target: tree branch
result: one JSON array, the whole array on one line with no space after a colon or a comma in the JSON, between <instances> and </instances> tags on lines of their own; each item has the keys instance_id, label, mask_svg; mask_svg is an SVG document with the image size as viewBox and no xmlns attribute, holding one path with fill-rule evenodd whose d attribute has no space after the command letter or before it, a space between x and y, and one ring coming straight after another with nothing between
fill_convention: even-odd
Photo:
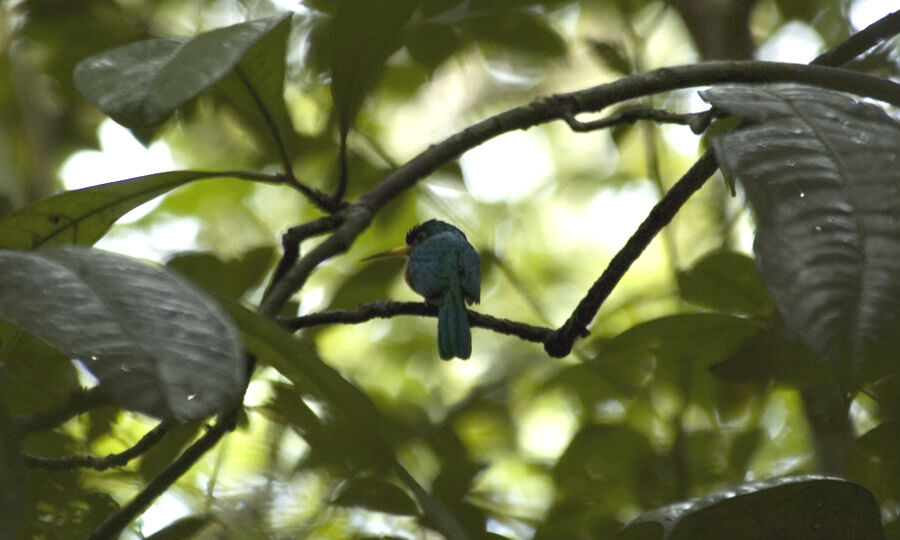
<instances>
[{"instance_id":1,"label":"tree branch","mask_svg":"<svg viewBox=\"0 0 900 540\"><path fill-rule=\"evenodd\" d=\"M598 112L616 103L665 91L722 83L751 83L798 82L857 94L900 106L900 85L888 80L836 68L772 62L741 61L737 62L714 62L660 69L627 77L604 85L537 100L527 105L514 108L477 123L429 148L390 174L381 182L339 212L343 222L328 238L289 268L271 288L270 294L263 300L259 310L268 316L276 313L292 294L301 288L312 271L324 261L347 250L358 235L366 229L379 209L440 167L468 150L504 133L534 126L586 112Z\"/></svg>"},{"instance_id":2,"label":"tree branch","mask_svg":"<svg viewBox=\"0 0 900 540\"><path fill-rule=\"evenodd\" d=\"M422 302L408 302L378 301L359 305L355 310L335 310L294 317L285 317L279 319L284 325L293 330L328 324L353 324L365 322L377 318L389 318L402 315L437 317L438 311L436 307ZM489 329L501 334L512 335L528 341L543 343L554 333L552 329L530 325L506 319L498 318L470 310L467 311L471 326Z\"/></svg>"},{"instance_id":3,"label":"tree branch","mask_svg":"<svg viewBox=\"0 0 900 540\"><path fill-rule=\"evenodd\" d=\"M649 214L619 252L611 260L606 269L579 303L569 318L544 345L546 351L550 356L561 357L568 355L577 338L588 334L587 326L593 319L600 307L633 263L643 252L659 231L670 221L692 194L701 188L706 181L719 167L713 152L708 150L663 197L651 210Z\"/></svg>"},{"instance_id":4,"label":"tree branch","mask_svg":"<svg viewBox=\"0 0 900 540\"><path fill-rule=\"evenodd\" d=\"M80 468L90 468L102 471L109 468L124 466L131 460L145 453L157 443L169 430L172 425L166 422L162 422L142 437L135 445L120 453L101 457L97 456L68 456L57 458L48 458L30 455L23 452L23 457L27 467L59 471Z\"/></svg>"}]
</instances>

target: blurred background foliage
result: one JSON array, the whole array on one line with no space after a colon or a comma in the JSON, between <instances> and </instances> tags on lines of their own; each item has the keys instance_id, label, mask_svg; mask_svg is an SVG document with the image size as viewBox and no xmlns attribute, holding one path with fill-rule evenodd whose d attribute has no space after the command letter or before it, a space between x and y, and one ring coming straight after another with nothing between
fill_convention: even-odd
<instances>
[{"instance_id":1,"label":"blurred background foliage","mask_svg":"<svg viewBox=\"0 0 900 540\"><path fill-rule=\"evenodd\" d=\"M369 394L387 418L403 464L472 530L512 538L606 538L644 511L747 481L816 470L798 388L816 377L815 362L779 328L749 256L749 216L719 178L696 195L626 276L568 359L550 359L538 345L474 329L472 360L438 362L433 319L406 317L305 330L301 336L328 362ZM405 18L339 14L337 0L12 0L0 5L0 206L3 214L56 192L173 168L277 170L279 157L266 132L213 91L161 126L146 149L92 106L75 90L71 73L77 61L108 48L155 36L189 36L221 26L294 10L284 96L297 134L291 142L297 178L326 192L337 182L337 141L359 111L348 137L349 199L372 187L394 167L477 120L540 96L601 84L633 72L715 58L759 58L806 62L868 23L873 1L429 0L391 4ZM402 281L402 261L358 262L366 255L400 244L411 225L435 216L463 229L483 257L482 311L538 325L559 326L656 200L706 147L687 127L637 124L581 135L555 123L503 136L471 151L390 204L346 254L319 267L292 307L300 314L384 299L416 300ZM421 537L411 497L355 442L362 427L322 418L317 405L269 367L251 381L242 424L145 514L132 532L162 538ZM217 294L254 303L280 253L280 235L289 227L320 216L318 210L288 188L228 180L208 180L187 185L125 217L97 246L163 262ZM111 510L134 494L202 430L196 422L181 427L141 459L118 471L29 472L27 534L46 538L82 538ZM900 428L887 420L900 404L896 381L890 378L857 399L851 410L860 437L851 450L846 474L875 492L890 522L900 507ZM0 402L9 414L44 410L84 382L83 375L51 349L26 338L6 347L0 378ZM38 455L105 454L128 448L152 424L142 417L106 406L24 440L24 449ZM895 50L884 48L857 63L868 72L898 76ZM675 92L643 103L676 111L700 110L695 92ZM332 58L352 58L355 64L331 66Z\"/></svg>"}]
</instances>

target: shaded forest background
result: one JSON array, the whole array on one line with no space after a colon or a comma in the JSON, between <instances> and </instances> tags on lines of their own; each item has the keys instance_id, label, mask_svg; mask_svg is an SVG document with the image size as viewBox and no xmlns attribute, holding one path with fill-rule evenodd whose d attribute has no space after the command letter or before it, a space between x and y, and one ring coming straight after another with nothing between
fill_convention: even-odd
<instances>
[{"instance_id":1,"label":"shaded forest background","mask_svg":"<svg viewBox=\"0 0 900 540\"><path fill-rule=\"evenodd\" d=\"M45 244L85 244L156 262L185 276L226 305L256 363L238 412L164 423L108 396L80 390L93 376L57 350L4 324L0 336L0 463L9 473L0 483L0 532L38 538L103 538L122 511L162 477L175 484L153 494L122 535L137 538L691 538L724 519L735 538L760 538L759 523L735 521L730 509L709 498L690 511L661 507L772 479L790 480L746 488L760 497L736 500L742 514L772 517L768 531L853 531L856 538L900 537L900 433L893 421L900 402L894 370L882 362L864 375L841 369L786 327L751 254L755 224L743 190L717 173L679 211L620 280L569 355L554 359L545 349L550 331L562 325L651 209L735 121L692 114L709 108L691 85L618 104L602 116L617 118L606 126L588 125L600 115L561 113L558 120L502 134L424 173L380 199L362 234L310 271L299 292L274 303L271 282L285 272L283 234L299 224L300 258L351 215L342 214L431 146L503 111L664 67L708 61L761 59L806 64L881 17L867 1L440 0L375 2L24 0L0 5L0 239L4 248L33 247L15 236L25 231ZM151 119L151 108L114 112L95 98L115 92L90 82L104 79L79 62L114 48L152 38L188 38L255 19L270 21L235 64L270 107L261 117L252 99L235 97L233 73ZM437 357L435 321L422 307L373 301L421 302L403 281L403 259L361 262L361 258L402 243L409 227L436 216L461 228L482 257L481 313L529 325L510 329L495 320L474 320L472 359L442 363ZM100 199L60 199L63 218L95 211L76 226L27 209L68 190L178 169L192 172L148 177L104 201L117 215L102 217ZM900 75L895 42L876 40L845 67L887 81ZM726 92L704 99L750 123ZM181 453L220 428L194 465ZM252 311L261 310L296 330L296 338ZM836 393L824 371L853 381ZM317 322L304 316L338 310L335 320ZM828 472L854 483L808 475ZM172 473L172 463L186 463L190 470ZM878 354L897 343L883 337ZM821 517L803 504L829 510Z\"/></svg>"}]
</instances>

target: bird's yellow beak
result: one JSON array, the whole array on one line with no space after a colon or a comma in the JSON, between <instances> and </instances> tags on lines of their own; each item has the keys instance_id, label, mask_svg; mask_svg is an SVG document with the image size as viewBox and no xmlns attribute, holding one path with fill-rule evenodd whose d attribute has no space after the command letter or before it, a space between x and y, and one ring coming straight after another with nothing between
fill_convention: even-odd
<instances>
[{"instance_id":1,"label":"bird's yellow beak","mask_svg":"<svg viewBox=\"0 0 900 540\"><path fill-rule=\"evenodd\" d=\"M389 257L396 256L408 256L411 250L410 246L406 245L398 247L392 249L374 254L361 259L361 262L369 260Z\"/></svg>"}]
</instances>

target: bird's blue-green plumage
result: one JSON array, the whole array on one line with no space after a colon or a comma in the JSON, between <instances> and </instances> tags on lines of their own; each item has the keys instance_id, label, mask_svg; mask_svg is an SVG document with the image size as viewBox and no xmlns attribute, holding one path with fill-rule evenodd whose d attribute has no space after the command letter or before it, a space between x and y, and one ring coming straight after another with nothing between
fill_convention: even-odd
<instances>
[{"instance_id":1,"label":"bird's blue-green plumage","mask_svg":"<svg viewBox=\"0 0 900 540\"><path fill-rule=\"evenodd\" d=\"M428 303L438 306L438 346L440 358L447 360L456 357L466 360L471 354L471 334L465 304L480 301L480 260L477 253L460 230L453 226L437 220L429 220L413 228L408 234L406 240L411 249L406 278L412 289L423 296Z\"/></svg>"}]
</instances>

